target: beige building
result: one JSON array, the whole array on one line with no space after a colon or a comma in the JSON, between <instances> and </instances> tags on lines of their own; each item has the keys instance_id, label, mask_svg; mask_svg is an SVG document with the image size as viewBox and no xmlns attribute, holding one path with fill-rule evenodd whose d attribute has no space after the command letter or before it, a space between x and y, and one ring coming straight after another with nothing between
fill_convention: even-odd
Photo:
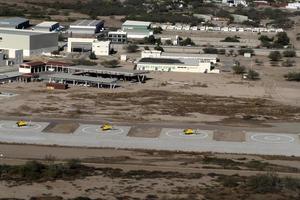
<instances>
[{"instance_id":1,"label":"beige building","mask_svg":"<svg viewBox=\"0 0 300 200\"><path fill-rule=\"evenodd\" d=\"M23 50L23 55L25 56L40 55L43 53L49 53L54 51L58 49L58 34L56 33L43 32L28 30L11 29L5 28L0 28L0 49L19 49Z\"/></svg>"}]
</instances>

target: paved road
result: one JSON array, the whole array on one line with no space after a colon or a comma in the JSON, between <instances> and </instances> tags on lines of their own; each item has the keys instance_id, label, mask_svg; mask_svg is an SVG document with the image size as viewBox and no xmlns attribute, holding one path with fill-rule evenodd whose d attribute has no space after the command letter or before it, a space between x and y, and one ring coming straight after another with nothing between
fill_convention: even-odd
<instances>
[{"instance_id":1,"label":"paved road","mask_svg":"<svg viewBox=\"0 0 300 200\"><path fill-rule=\"evenodd\" d=\"M178 151L217 152L250 154L300 156L300 151L299 136L295 134L280 133L252 132L245 132L246 140L243 142L231 142L217 141L213 140L213 131L202 129L200 134L188 136L182 134L182 129L174 128L163 128L159 138L151 138L129 137L127 135L131 127L129 126L116 126L113 131L103 133L99 129L97 125L89 124L80 124L80 127L72 134L45 133L41 131L50 123L44 122L31 122L31 126L19 128L15 125L15 121L0 121L0 142L13 143L68 146L81 147L102 147L140 149L167 150Z\"/></svg>"}]
</instances>

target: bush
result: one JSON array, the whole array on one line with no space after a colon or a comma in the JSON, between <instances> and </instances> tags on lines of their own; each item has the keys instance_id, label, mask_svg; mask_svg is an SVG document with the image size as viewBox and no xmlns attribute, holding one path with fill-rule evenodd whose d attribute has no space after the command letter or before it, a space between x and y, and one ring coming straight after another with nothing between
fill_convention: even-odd
<instances>
[{"instance_id":1,"label":"bush","mask_svg":"<svg viewBox=\"0 0 300 200\"><path fill-rule=\"evenodd\" d=\"M259 75L260 77L259 73L254 70L250 69L249 69L247 73L247 78L250 80L255 80L259 79Z\"/></svg>"},{"instance_id":2,"label":"bush","mask_svg":"<svg viewBox=\"0 0 300 200\"><path fill-rule=\"evenodd\" d=\"M284 77L287 79L285 80L291 81L295 81L299 82L300 80L300 72L291 72L289 73L284 75Z\"/></svg>"},{"instance_id":3,"label":"bush","mask_svg":"<svg viewBox=\"0 0 300 200\"><path fill-rule=\"evenodd\" d=\"M288 60L283 61L281 65L284 67L293 67L295 62L294 60L286 59Z\"/></svg>"},{"instance_id":4,"label":"bush","mask_svg":"<svg viewBox=\"0 0 300 200\"><path fill-rule=\"evenodd\" d=\"M154 47L154 51L155 50L159 51L164 52L164 49L160 46L158 45Z\"/></svg>"},{"instance_id":5,"label":"bush","mask_svg":"<svg viewBox=\"0 0 300 200\"><path fill-rule=\"evenodd\" d=\"M278 51L271 51L268 57L269 57L271 61L279 61L282 57L280 52Z\"/></svg>"},{"instance_id":6,"label":"bush","mask_svg":"<svg viewBox=\"0 0 300 200\"><path fill-rule=\"evenodd\" d=\"M73 63L76 65L81 65L92 66L97 65L97 63L92 61L81 59L75 59L77 60L73 60Z\"/></svg>"},{"instance_id":7,"label":"bush","mask_svg":"<svg viewBox=\"0 0 300 200\"><path fill-rule=\"evenodd\" d=\"M96 60L97 58L94 52L91 52L89 56L90 59L92 60Z\"/></svg>"},{"instance_id":8,"label":"bush","mask_svg":"<svg viewBox=\"0 0 300 200\"><path fill-rule=\"evenodd\" d=\"M240 42L237 36L233 36L235 37L227 37L223 40L220 41L222 42Z\"/></svg>"},{"instance_id":9,"label":"bush","mask_svg":"<svg viewBox=\"0 0 300 200\"><path fill-rule=\"evenodd\" d=\"M296 52L293 50L286 50L288 51L284 51L283 54L284 57L295 57L296 56Z\"/></svg>"},{"instance_id":10,"label":"bush","mask_svg":"<svg viewBox=\"0 0 300 200\"><path fill-rule=\"evenodd\" d=\"M219 49L218 52L218 54L223 55L225 55L226 51L225 49Z\"/></svg>"},{"instance_id":11,"label":"bush","mask_svg":"<svg viewBox=\"0 0 300 200\"><path fill-rule=\"evenodd\" d=\"M181 46L194 46L195 44L192 40L192 39L188 37L185 39L180 41L179 44Z\"/></svg>"},{"instance_id":12,"label":"bush","mask_svg":"<svg viewBox=\"0 0 300 200\"><path fill-rule=\"evenodd\" d=\"M101 66L102 65L105 67L113 68L118 67L119 61L114 59L115 60L109 60L101 62Z\"/></svg>"},{"instance_id":13,"label":"bush","mask_svg":"<svg viewBox=\"0 0 300 200\"><path fill-rule=\"evenodd\" d=\"M247 185L256 192L259 193L268 193L277 192L281 190L282 188L282 183L280 178L275 174L264 174L262 175L257 175L249 178Z\"/></svg>"},{"instance_id":14,"label":"bush","mask_svg":"<svg viewBox=\"0 0 300 200\"><path fill-rule=\"evenodd\" d=\"M246 70L245 66L241 66L239 62L236 62L234 66L232 68L235 74L241 74L245 73Z\"/></svg>"},{"instance_id":15,"label":"bush","mask_svg":"<svg viewBox=\"0 0 300 200\"><path fill-rule=\"evenodd\" d=\"M205 54L218 54L218 49L210 47L206 48L203 49L203 50Z\"/></svg>"},{"instance_id":16,"label":"bush","mask_svg":"<svg viewBox=\"0 0 300 200\"><path fill-rule=\"evenodd\" d=\"M137 52L137 51L139 47L137 45L133 44L129 44L129 45L124 46L124 48L128 53L132 53Z\"/></svg>"},{"instance_id":17,"label":"bush","mask_svg":"<svg viewBox=\"0 0 300 200\"><path fill-rule=\"evenodd\" d=\"M254 52L254 50L250 48L243 48L238 50L239 55L245 55L243 54L248 53L253 54Z\"/></svg>"}]
</instances>

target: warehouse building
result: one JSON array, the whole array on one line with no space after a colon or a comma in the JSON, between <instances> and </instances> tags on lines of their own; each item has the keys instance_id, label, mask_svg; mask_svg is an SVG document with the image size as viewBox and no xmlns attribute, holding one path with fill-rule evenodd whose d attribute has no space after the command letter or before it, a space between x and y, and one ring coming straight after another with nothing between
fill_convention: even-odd
<instances>
[{"instance_id":1,"label":"warehouse building","mask_svg":"<svg viewBox=\"0 0 300 200\"><path fill-rule=\"evenodd\" d=\"M149 36L153 35L153 31L150 29L151 23L151 22L138 21L126 20L122 25L122 31L126 32L127 34L127 38L136 39L142 39Z\"/></svg>"},{"instance_id":2,"label":"warehouse building","mask_svg":"<svg viewBox=\"0 0 300 200\"><path fill-rule=\"evenodd\" d=\"M60 27L59 23L58 22L50 21L44 21L46 22L41 22L43 23L37 24L34 29L34 30L41 31L49 32L58 31Z\"/></svg>"},{"instance_id":3,"label":"warehouse building","mask_svg":"<svg viewBox=\"0 0 300 200\"><path fill-rule=\"evenodd\" d=\"M217 58L202 56L199 53L198 56L194 55L171 54L167 54L163 55L158 51L154 51L152 54L150 50L142 53L142 58L138 62L136 66L136 70L158 71L173 72L183 72L206 73L219 73L219 69L215 69L216 64L215 61Z\"/></svg>"},{"instance_id":4,"label":"warehouse building","mask_svg":"<svg viewBox=\"0 0 300 200\"><path fill-rule=\"evenodd\" d=\"M0 21L0 27L5 28L21 29L25 29L29 27L30 25L29 20L25 18L17 17L12 17L14 18L10 18L2 19Z\"/></svg>"},{"instance_id":5,"label":"warehouse building","mask_svg":"<svg viewBox=\"0 0 300 200\"><path fill-rule=\"evenodd\" d=\"M41 32L29 30L20 30L14 29L0 28L0 49L22 49L23 51L23 55L25 56L40 55L43 53L50 53L58 49L58 34L56 33Z\"/></svg>"},{"instance_id":6,"label":"warehouse building","mask_svg":"<svg viewBox=\"0 0 300 200\"><path fill-rule=\"evenodd\" d=\"M77 20L77 21L71 24L68 31L71 35L77 34L78 35L93 35L98 33L102 31L104 27L104 21L102 20Z\"/></svg>"}]
</instances>

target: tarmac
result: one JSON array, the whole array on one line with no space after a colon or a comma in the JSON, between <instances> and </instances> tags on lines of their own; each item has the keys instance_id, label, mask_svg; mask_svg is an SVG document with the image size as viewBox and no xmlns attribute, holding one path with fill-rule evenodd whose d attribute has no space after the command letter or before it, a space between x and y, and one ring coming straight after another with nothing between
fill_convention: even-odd
<instances>
[{"instance_id":1,"label":"tarmac","mask_svg":"<svg viewBox=\"0 0 300 200\"><path fill-rule=\"evenodd\" d=\"M24 127L18 127L15 121L2 120L0 123L0 142L4 143L48 145L79 147L112 148L133 149L163 150L178 151L209 152L227 153L250 154L271 155L300 156L299 134L281 133L253 132L245 131L245 141L239 142L215 141L213 138L214 130L198 130L198 133L194 135L187 135L183 134L183 129L175 128L163 128L159 137L155 138L129 137L127 135L131 128L130 126L114 126L113 130L103 131L100 129L100 125L90 124L81 124L73 134L47 133L42 131L51 123L45 122L29 122L29 125Z\"/></svg>"}]
</instances>

